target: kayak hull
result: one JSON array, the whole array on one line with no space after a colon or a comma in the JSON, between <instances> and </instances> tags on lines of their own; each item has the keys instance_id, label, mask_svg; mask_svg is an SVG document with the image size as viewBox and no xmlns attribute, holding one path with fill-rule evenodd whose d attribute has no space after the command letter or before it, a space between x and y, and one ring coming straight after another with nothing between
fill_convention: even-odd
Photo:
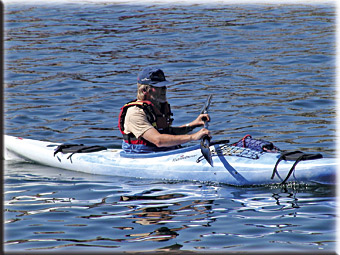
<instances>
[{"instance_id":1,"label":"kayak hull","mask_svg":"<svg viewBox=\"0 0 340 255\"><path fill-rule=\"evenodd\" d=\"M167 152L143 154L125 154L121 149L110 149L96 152L86 153L76 153L69 158L70 154L57 153L54 157L54 151L61 144L15 137L5 135L5 159L10 159L14 157L20 158L53 167L93 174L129 177L184 181L195 181L221 183L239 186L255 185L278 184L284 180L295 161L288 161L282 160L277 169L279 174L272 179L271 178L274 167L280 155L279 153L261 153L257 159L246 157L229 155L224 152L226 145L216 144L209 147L212 152L213 167L201 156L201 152L199 146L194 146ZM302 161L297 164L293 173L288 181L291 182L306 183L335 184L336 180L336 160L333 158L322 158L320 159Z\"/></svg>"}]
</instances>

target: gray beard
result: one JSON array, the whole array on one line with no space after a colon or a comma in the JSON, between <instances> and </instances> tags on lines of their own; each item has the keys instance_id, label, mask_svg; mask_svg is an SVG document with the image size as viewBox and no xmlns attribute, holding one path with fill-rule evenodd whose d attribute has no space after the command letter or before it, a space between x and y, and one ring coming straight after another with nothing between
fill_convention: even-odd
<instances>
[{"instance_id":1,"label":"gray beard","mask_svg":"<svg viewBox=\"0 0 340 255\"><path fill-rule=\"evenodd\" d=\"M152 96L151 96L150 100L156 107L160 108L160 104L163 103L167 102L166 98L165 96L165 100L160 101Z\"/></svg>"}]
</instances>

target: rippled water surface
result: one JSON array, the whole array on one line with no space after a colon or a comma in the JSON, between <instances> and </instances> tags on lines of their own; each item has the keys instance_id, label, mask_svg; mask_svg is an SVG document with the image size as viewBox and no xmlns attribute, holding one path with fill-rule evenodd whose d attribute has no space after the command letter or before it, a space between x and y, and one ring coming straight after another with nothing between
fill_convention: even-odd
<instances>
[{"instance_id":1,"label":"rippled water surface","mask_svg":"<svg viewBox=\"0 0 340 255\"><path fill-rule=\"evenodd\" d=\"M274 142L281 149L319 152L329 157L335 157L335 6L315 4L293 5L284 4L178 5L147 5L85 2L76 4L5 4L5 15L5 133L12 135L56 142L77 142L119 147L121 142L117 122L120 107L126 102L135 98L136 78L139 69L149 65L159 65L172 83L168 90L168 98L175 116L175 124L181 125L196 118L208 94L213 95L210 113L212 120L209 126L214 139L228 139L236 141L247 134ZM334 186L293 186L234 187L225 185L147 180L89 175L26 163L6 163L4 176L5 207L5 249L9 251L137 251L175 250L206 251L335 251L335 201Z\"/></svg>"}]
</instances>

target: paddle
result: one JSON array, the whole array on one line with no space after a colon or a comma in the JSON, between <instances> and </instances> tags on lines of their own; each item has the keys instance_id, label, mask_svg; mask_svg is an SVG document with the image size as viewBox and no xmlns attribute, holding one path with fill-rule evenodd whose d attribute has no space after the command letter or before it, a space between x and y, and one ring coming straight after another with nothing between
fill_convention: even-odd
<instances>
[{"instance_id":1,"label":"paddle","mask_svg":"<svg viewBox=\"0 0 340 255\"><path fill-rule=\"evenodd\" d=\"M202 137L200 145L202 154L209 164L212 166L212 158L210 148L209 150L210 144L210 137L207 135L206 135ZM201 111L201 114L207 114L208 112L208 108L209 108L212 96L213 95L209 95L208 98ZM202 118L202 119L204 122L204 126L207 130L208 128L208 123L207 118Z\"/></svg>"}]
</instances>

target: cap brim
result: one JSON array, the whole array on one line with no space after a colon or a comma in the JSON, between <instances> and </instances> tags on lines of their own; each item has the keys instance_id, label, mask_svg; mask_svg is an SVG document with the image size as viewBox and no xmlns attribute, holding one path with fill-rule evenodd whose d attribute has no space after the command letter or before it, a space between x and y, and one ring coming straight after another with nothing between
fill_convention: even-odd
<instances>
[{"instance_id":1,"label":"cap brim","mask_svg":"<svg viewBox=\"0 0 340 255\"><path fill-rule=\"evenodd\" d=\"M166 80L167 81L157 82L151 82L149 85L156 87L161 87L168 86L172 83L170 82Z\"/></svg>"}]
</instances>

